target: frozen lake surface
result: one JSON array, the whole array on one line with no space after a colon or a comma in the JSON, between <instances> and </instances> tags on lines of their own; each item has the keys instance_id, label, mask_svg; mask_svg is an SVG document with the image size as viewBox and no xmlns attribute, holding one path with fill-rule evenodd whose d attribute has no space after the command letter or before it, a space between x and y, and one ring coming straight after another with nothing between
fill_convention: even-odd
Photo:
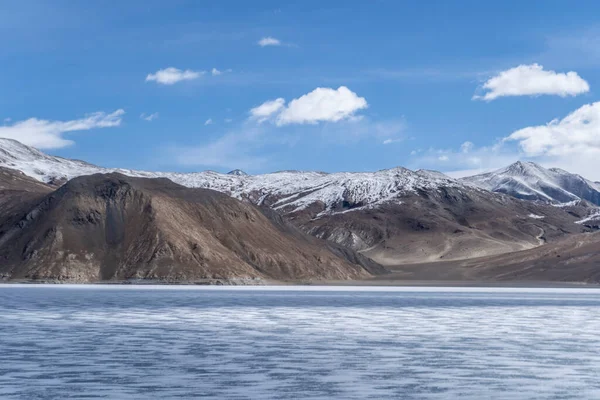
<instances>
[{"instance_id":1,"label":"frozen lake surface","mask_svg":"<svg viewBox=\"0 0 600 400\"><path fill-rule=\"evenodd\" d=\"M600 290L580 289L324 288L278 287L254 288L94 286L30 286L0 285L0 399L54 399L77 398L141 399L156 398L283 399L600 399Z\"/></svg>"}]
</instances>

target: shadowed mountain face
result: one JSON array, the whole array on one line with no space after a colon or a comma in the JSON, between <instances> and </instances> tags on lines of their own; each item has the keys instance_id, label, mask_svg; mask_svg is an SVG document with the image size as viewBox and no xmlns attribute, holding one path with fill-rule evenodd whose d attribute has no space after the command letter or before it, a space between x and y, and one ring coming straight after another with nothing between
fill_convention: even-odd
<instances>
[{"instance_id":1,"label":"shadowed mountain face","mask_svg":"<svg viewBox=\"0 0 600 400\"><path fill-rule=\"evenodd\" d=\"M7 279L56 279L65 281L88 282L137 278L188 281L207 279L251 279L255 278L285 280L342 279L361 279L384 271L380 266L351 251L343 250L307 235L274 216L268 217L256 207L211 190L185 188L166 179L150 179L132 178L117 174L88 176L74 179L54 192L43 186L18 208L16 204L10 217L4 217L0 226L0 273Z\"/></svg>"},{"instance_id":2,"label":"shadowed mountain face","mask_svg":"<svg viewBox=\"0 0 600 400\"><path fill-rule=\"evenodd\" d=\"M0 167L0 224L12 219L24 209L33 206L38 201L53 190L53 188L37 180L27 176L19 171Z\"/></svg>"},{"instance_id":3,"label":"shadowed mountain face","mask_svg":"<svg viewBox=\"0 0 600 400\"><path fill-rule=\"evenodd\" d=\"M531 162L518 162L506 168L494 172L461 179L463 181L494 192L504 193L517 198L529 200L536 200L548 202L562 203L580 200L585 200L593 204L600 205L600 190L596 184L580 176L557 168L547 169Z\"/></svg>"}]
</instances>

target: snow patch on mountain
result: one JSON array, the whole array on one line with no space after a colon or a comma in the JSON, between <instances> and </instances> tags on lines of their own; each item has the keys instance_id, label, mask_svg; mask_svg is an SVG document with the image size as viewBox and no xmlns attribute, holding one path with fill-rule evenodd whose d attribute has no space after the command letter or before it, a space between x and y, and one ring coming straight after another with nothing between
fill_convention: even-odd
<instances>
[{"instance_id":1,"label":"snow patch on mountain","mask_svg":"<svg viewBox=\"0 0 600 400\"><path fill-rule=\"evenodd\" d=\"M291 171L284 171L260 175L248 175L236 169L227 175L211 171L192 173L149 172L124 169L103 168L81 161L51 156L13 140L0 139L0 166L22 171L27 175L47 183L62 182L82 175L117 172L129 176L151 178L167 178L186 187L211 189L226 193L236 198L250 201L258 205L266 205L285 213L297 212L317 204L322 210L319 215L326 215L375 207L390 202L401 204L401 196L421 190L432 191L445 187L466 188L463 184L436 171L413 171L400 167L369 173L334 173Z\"/></svg>"},{"instance_id":2,"label":"snow patch on mountain","mask_svg":"<svg viewBox=\"0 0 600 400\"><path fill-rule=\"evenodd\" d=\"M594 212L587 217L574 223L582 225L592 221L595 221L600 222L600 210L595 210Z\"/></svg>"},{"instance_id":3,"label":"snow patch on mountain","mask_svg":"<svg viewBox=\"0 0 600 400\"><path fill-rule=\"evenodd\" d=\"M580 200L569 201L571 202L562 203L552 204L552 206L559 208L564 208L573 207L577 206L581 204L581 200Z\"/></svg>"},{"instance_id":4,"label":"snow patch on mountain","mask_svg":"<svg viewBox=\"0 0 600 400\"><path fill-rule=\"evenodd\" d=\"M534 214L529 214L528 217L534 219L540 220L545 219L545 216L542 216Z\"/></svg>"},{"instance_id":5,"label":"snow patch on mountain","mask_svg":"<svg viewBox=\"0 0 600 400\"><path fill-rule=\"evenodd\" d=\"M556 168L546 169L532 162L517 162L505 168L489 173L463 178L462 182L468 183L490 191L502 193L518 198L529 200L536 200L554 203L565 203L584 199L600 206L600 191L596 184L578 175Z\"/></svg>"}]
</instances>

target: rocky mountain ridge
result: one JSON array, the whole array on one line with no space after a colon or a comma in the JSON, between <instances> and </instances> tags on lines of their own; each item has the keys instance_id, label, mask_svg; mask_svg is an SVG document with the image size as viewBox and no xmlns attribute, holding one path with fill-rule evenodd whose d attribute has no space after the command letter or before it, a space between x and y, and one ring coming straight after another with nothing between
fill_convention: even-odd
<instances>
[{"instance_id":1,"label":"rocky mountain ridge","mask_svg":"<svg viewBox=\"0 0 600 400\"><path fill-rule=\"evenodd\" d=\"M114 173L106 175L97 174L73 179L55 191L45 187L33 192L27 202L14 203L10 213L2 213L0 220L0 274L6 278L79 282L116 281L131 279L179 281L186 282L204 280L282 280L361 279L386 270L365 257L305 234L276 215L267 215L254 206L212 190L185 188L166 179L133 178ZM0 199L12 196L15 192L28 190L22 186L0 189Z\"/></svg>"},{"instance_id":2,"label":"rocky mountain ridge","mask_svg":"<svg viewBox=\"0 0 600 400\"><path fill-rule=\"evenodd\" d=\"M369 173L333 173L294 171L284 171L260 175L249 175L238 169L225 174L209 171L189 173L150 172L124 169L112 169L100 167L81 161L51 156L13 140L0 138L0 167L18 170L29 176L49 184L63 183L73 178L98 173L120 173L127 176L149 178L167 178L176 183L191 188L205 188L219 191L239 199L247 199L257 205L265 205L287 213L304 209L318 202L324 204L320 215L333 214L360 208L374 207L395 200L399 194L414 193L419 190L433 190L442 186L462 187L463 184L438 172L421 170L416 172L401 167Z\"/></svg>"}]
</instances>

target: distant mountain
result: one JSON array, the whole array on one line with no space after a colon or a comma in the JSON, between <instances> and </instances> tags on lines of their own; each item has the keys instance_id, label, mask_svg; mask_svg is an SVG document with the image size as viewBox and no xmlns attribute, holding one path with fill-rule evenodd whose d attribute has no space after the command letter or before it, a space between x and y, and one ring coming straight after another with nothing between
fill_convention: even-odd
<instances>
[{"instance_id":1,"label":"distant mountain","mask_svg":"<svg viewBox=\"0 0 600 400\"><path fill-rule=\"evenodd\" d=\"M9 213L0 211L0 276L4 279L26 279L88 282L133 279L152 279L172 281L225 280L229 282L253 282L257 279L291 280L352 279L365 278L385 270L366 258L305 234L275 215L267 215L252 205L211 190L185 188L166 179L139 179L118 174L96 175L73 179L55 191L44 188L31 193L31 200L13 205ZM5 190L19 191L19 185Z\"/></svg>"},{"instance_id":2,"label":"distant mountain","mask_svg":"<svg viewBox=\"0 0 600 400\"><path fill-rule=\"evenodd\" d=\"M210 171L190 173L149 172L123 169L112 169L100 167L81 161L51 156L13 140L0 138L0 166L18 170L29 176L49 184L61 183L76 177L98 173L119 173L134 177L157 178L167 178L178 184L193 188L207 188L226 193L238 199L246 199L257 205L266 205L286 213L291 211L317 207L321 216L375 207L382 204L395 201L402 194L414 193L419 190L435 190L441 187L463 187L463 184L436 171L420 171L414 172L401 167L369 173L337 173L329 174L321 172L285 171L260 175L248 175L238 169L225 174Z\"/></svg>"},{"instance_id":3,"label":"distant mountain","mask_svg":"<svg viewBox=\"0 0 600 400\"><path fill-rule=\"evenodd\" d=\"M239 169L236 169L229 172L228 171L228 175L245 176L249 175L245 172Z\"/></svg>"},{"instance_id":4,"label":"distant mountain","mask_svg":"<svg viewBox=\"0 0 600 400\"><path fill-rule=\"evenodd\" d=\"M505 168L489 173L463 178L462 181L490 191L506 194L521 199L561 203L579 200L585 200L600 206L600 189L597 184L582 177L557 168L547 169L531 162L517 162Z\"/></svg>"},{"instance_id":5,"label":"distant mountain","mask_svg":"<svg viewBox=\"0 0 600 400\"><path fill-rule=\"evenodd\" d=\"M195 173L165 173L101 168L79 161L52 157L14 141L0 140L0 165L19 170L44 182L55 184L82 175L117 172L131 177L166 178L185 187L212 189L263 208L268 207L283 216L305 232L361 252L378 262L386 265L468 258L532 248L548 241L553 241L566 234L581 232L591 229L586 224L574 224L594 214L587 203L579 203L560 208L520 200L479 188L471 182L456 180L436 171L412 171L401 167L369 173L335 173L288 171L259 175L223 174L210 171Z\"/></svg>"}]
</instances>

